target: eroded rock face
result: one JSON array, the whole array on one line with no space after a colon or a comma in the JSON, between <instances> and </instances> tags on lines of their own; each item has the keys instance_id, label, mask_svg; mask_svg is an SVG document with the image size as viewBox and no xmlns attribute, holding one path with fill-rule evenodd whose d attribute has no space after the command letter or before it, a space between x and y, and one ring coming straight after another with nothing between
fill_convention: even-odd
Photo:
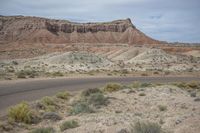
<instances>
[{"instance_id":1,"label":"eroded rock face","mask_svg":"<svg viewBox=\"0 0 200 133\"><path fill-rule=\"evenodd\" d=\"M130 19L125 19L127 20L119 20L106 23L82 23L84 24L78 23L70 23L72 22L64 23L59 23L52 21L46 21L45 24L47 29L52 32L59 32L59 31L67 33L71 33L77 31L75 32L82 33L91 32L93 33L101 31L108 32L123 32L130 27L135 28L132 24Z\"/></svg>"},{"instance_id":2,"label":"eroded rock face","mask_svg":"<svg viewBox=\"0 0 200 133\"><path fill-rule=\"evenodd\" d=\"M50 43L83 43L81 42L88 43L113 43L142 44L148 44L146 43L152 44L159 43L159 42L147 36L141 32L132 24L130 19L118 20L110 22L94 23L76 23L65 20L60 20L50 19L35 17L13 16L0 16L0 41L3 42L3 41L10 42L15 42L20 41L20 43Z\"/></svg>"}]
</instances>

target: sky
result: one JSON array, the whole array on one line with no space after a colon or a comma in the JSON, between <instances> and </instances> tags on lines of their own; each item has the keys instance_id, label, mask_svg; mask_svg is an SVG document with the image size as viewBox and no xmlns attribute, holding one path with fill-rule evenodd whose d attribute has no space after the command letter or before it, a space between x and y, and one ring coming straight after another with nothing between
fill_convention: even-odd
<instances>
[{"instance_id":1,"label":"sky","mask_svg":"<svg viewBox=\"0 0 200 133\"><path fill-rule=\"evenodd\" d=\"M113 20L130 18L135 26L140 30L149 36L156 39L164 41L173 42L189 42L191 43L200 42L200 0L0 0L0 15L8 16L13 15L36 16L49 18L60 19L65 19L76 22L98 22L111 21Z\"/></svg>"}]
</instances>

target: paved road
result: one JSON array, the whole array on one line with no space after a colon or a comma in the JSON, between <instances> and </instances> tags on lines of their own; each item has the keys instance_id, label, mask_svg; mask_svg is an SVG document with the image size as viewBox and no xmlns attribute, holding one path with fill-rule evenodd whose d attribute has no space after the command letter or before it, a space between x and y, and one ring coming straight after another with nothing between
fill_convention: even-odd
<instances>
[{"instance_id":1,"label":"paved road","mask_svg":"<svg viewBox=\"0 0 200 133\"><path fill-rule=\"evenodd\" d=\"M94 78L68 78L50 79L36 80L31 80L11 81L1 81L0 84L0 111L4 110L9 106L19 103L19 102L24 100L26 101L30 101L35 100L48 95L48 96L53 95L57 92L63 90L74 91L103 86L106 83L111 82L130 83L134 81L149 82L165 82L186 81L195 81L200 80L200 78L196 77L96 77Z\"/></svg>"}]
</instances>

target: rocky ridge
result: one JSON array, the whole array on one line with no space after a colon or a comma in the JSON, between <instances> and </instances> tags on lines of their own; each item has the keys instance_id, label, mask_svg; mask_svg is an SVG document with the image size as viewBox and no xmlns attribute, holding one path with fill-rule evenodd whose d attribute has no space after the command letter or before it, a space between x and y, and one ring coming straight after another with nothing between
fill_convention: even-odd
<instances>
[{"instance_id":1,"label":"rocky ridge","mask_svg":"<svg viewBox=\"0 0 200 133\"><path fill-rule=\"evenodd\" d=\"M24 43L22 42L29 43L78 43L82 42L87 43L116 43L139 44L156 44L160 43L160 42L151 38L147 36L136 28L132 23L130 19L118 20L110 22L94 23L78 23L72 22L65 20L59 20L43 18L36 17L14 16L0 16L0 42L19 42Z\"/></svg>"}]
</instances>

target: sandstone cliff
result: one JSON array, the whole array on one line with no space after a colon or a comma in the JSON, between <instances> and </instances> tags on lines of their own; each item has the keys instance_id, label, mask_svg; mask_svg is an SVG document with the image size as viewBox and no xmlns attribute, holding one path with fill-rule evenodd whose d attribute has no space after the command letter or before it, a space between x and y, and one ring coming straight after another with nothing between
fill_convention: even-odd
<instances>
[{"instance_id":1,"label":"sandstone cliff","mask_svg":"<svg viewBox=\"0 0 200 133\"><path fill-rule=\"evenodd\" d=\"M113 22L95 23L76 23L65 20L58 20L50 19L35 17L13 16L0 16L0 41L3 42L38 43L116 43L139 44L159 44L160 42L151 38L147 36L141 32L132 24L130 19L111 21Z\"/></svg>"}]
</instances>

